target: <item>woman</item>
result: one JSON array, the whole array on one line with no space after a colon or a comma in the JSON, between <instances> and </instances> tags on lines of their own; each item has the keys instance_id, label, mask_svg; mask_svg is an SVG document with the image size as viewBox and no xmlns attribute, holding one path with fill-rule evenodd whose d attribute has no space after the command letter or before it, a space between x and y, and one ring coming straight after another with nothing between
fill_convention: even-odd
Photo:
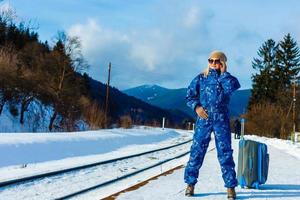
<instances>
[{"instance_id":1,"label":"woman","mask_svg":"<svg viewBox=\"0 0 300 200\"><path fill-rule=\"evenodd\" d=\"M210 55L208 61L208 68L202 73L196 76L191 82L188 88L186 98L187 104L197 115L196 127L191 148L190 157L184 172L184 181L188 184L185 193L188 197L194 195L194 187L197 181L199 170L202 165L205 154L211 138L211 132L214 131L218 159L221 166L222 176L227 189L228 199L236 199L235 187L237 186L237 182L235 168L235 164L232 156L233 152L231 145L231 139L230 120L228 106L231 94L240 87L238 80L227 71L226 61L227 61L226 55L222 52L218 51L213 51Z\"/></svg>"}]
</instances>

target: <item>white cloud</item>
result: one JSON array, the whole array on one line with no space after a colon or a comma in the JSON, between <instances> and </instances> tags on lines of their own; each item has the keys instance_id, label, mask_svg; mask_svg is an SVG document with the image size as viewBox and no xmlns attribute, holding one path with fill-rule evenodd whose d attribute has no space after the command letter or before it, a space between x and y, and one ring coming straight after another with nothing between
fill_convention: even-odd
<instances>
[{"instance_id":1,"label":"white cloud","mask_svg":"<svg viewBox=\"0 0 300 200\"><path fill-rule=\"evenodd\" d=\"M199 23L199 27L195 29L188 31L184 28L184 24L177 24L178 20L166 21L167 26L162 25L158 27L136 28L122 30L105 27L104 24L90 17L86 23L74 24L66 32L72 36L79 36L83 47L82 51L91 66L90 71L92 77L102 81L106 80L106 69L102 66L106 66L108 62L112 62L113 66L113 78L118 81L117 88L126 88L141 84L163 84L170 87L188 82L190 78L195 75L190 73L191 69L197 72L201 70L202 66L199 62L198 57L207 53L207 49L210 45L207 40L207 35L203 34L197 35L195 32L199 33L199 28L207 25ZM176 17L182 20L182 15Z\"/></svg>"},{"instance_id":2,"label":"white cloud","mask_svg":"<svg viewBox=\"0 0 300 200\"><path fill-rule=\"evenodd\" d=\"M146 32L140 32L138 36L136 35L131 37L131 44L130 57L133 62L139 61L142 62L141 67L148 71L156 71L159 67L161 71L162 65L172 61L176 56L177 53L176 42L172 36L173 35L162 30L155 30L149 30Z\"/></svg>"},{"instance_id":3,"label":"white cloud","mask_svg":"<svg viewBox=\"0 0 300 200\"><path fill-rule=\"evenodd\" d=\"M169 60L174 57L176 50L171 47L175 43L169 40L172 38L167 34L165 34L159 30L151 30L146 32L142 31L134 31L126 33L123 33L106 28L103 28L97 21L93 19L89 19L86 24L76 24L70 27L68 31L67 31L69 35L74 36L79 36L81 40L84 54L90 59L94 59L92 57L96 55L101 56L103 52L105 52L113 47L120 49L125 49L128 51L123 54L118 56L127 57L125 58L133 63L139 63L133 66L145 71L154 71L157 67L159 65ZM174 49L171 52L170 49Z\"/></svg>"},{"instance_id":4,"label":"white cloud","mask_svg":"<svg viewBox=\"0 0 300 200\"><path fill-rule=\"evenodd\" d=\"M187 9L182 9L181 12L175 19L163 21L155 26L139 27L134 26L130 28L123 29L112 26L105 26L105 24L92 18L88 19L86 23L75 24L70 27L67 32L71 35L80 37L82 42L83 52L85 57L91 66L90 71L92 72L91 76L103 82L107 80L107 67L108 62L112 62L113 67L112 72L112 80L116 81L114 85L121 89L131 87L142 84L159 84L163 86L170 87L186 85L193 77L207 66L207 56L214 48L233 51L238 48L231 45L235 32L230 33L233 36L222 38L221 42L215 38L220 38L217 32L211 32L211 24L215 18L212 11L200 13L199 8L194 6ZM234 67L235 61L231 60ZM232 69L238 69L233 67Z\"/></svg>"},{"instance_id":5,"label":"white cloud","mask_svg":"<svg viewBox=\"0 0 300 200\"><path fill-rule=\"evenodd\" d=\"M184 25L189 28L191 28L195 26L199 23L199 16L200 18L199 13L200 15L199 8L197 7L191 7L187 12L187 13L184 19Z\"/></svg>"},{"instance_id":6,"label":"white cloud","mask_svg":"<svg viewBox=\"0 0 300 200\"><path fill-rule=\"evenodd\" d=\"M127 43L129 42L128 37L127 35L116 32L109 29L105 29L98 24L95 19L88 19L88 20L87 24L76 24L70 27L68 31L67 31L69 35L74 36L79 36L81 40L83 49L87 54L92 51L102 51L109 46L112 42Z\"/></svg>"},{"instance_id":7,"label":"white cloud","mask_svg":"<svg viewBox=\"0 0 300 200\"><path fill-rule=\"evenodd\" d=\"M145 44L138 44L133 46L132 47L131 55L132 59L136 59L138 61L142 61L149 71L154 70L158 60L155 49L152 47Z\"/></svg>"}]
</instances>

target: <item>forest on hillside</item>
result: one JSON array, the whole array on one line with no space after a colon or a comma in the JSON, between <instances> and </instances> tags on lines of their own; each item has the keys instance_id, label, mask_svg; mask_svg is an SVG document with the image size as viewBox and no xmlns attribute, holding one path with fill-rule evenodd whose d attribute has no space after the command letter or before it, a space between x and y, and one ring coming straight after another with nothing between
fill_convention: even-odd
<instances>
[{"instance_id":1,"label":"forest on hillside","mask_svg":"<svg viewBox=\"0 0 300 200\"><path fill-rule=\"evenodd\" d=\"M129 127L133 124L161 126L161 118L166 117L166 124L170 127L185 127L187 122L191 120L190 117L181 112L169 110L164 110L150 105L135 98L122 93L116 88L110 87L110 94L107 115L105 115L106 84L91 79L86 72L89 66L87 62L82 55L81 48L80 38L67 35L64 31L58 31L50 45L48 41L40 41L37 30L30 23L22 22L16 23L16 14L11 10L0 12L0 115L6 109L13 117L18 119L20 125L30 127L30 131L67 131L86 130L116 126Z\"/></svg>"},{"instance_id":2,"label":"forest on hillside","mask_svg":"<svg viewBox=\"0 0 300 200\"><path fill-rule=\"evenodd\" d=\"M0 115L3 110L4 106L7 105L9 112L14 116L19 118L19 124L30 123L37 128L46 124L49 130L69 130L80 129L78 126L86 124L101 123L97 120L93 122L89 120L90 110L94 107L99 107L89 97L83 76L79 75L81 71L88 67L81 53L81 48L79 38L67 36L64 32L58 32L55 38L54 44L51 48L47 41L43 42L39 40L38 34L30 25L25 22L15 23L14 12L6 11L1 13L0 18L0 89L1 93L0 100ZM81 119L83 123L79 123Z\"/></svg>"}]
</instances>

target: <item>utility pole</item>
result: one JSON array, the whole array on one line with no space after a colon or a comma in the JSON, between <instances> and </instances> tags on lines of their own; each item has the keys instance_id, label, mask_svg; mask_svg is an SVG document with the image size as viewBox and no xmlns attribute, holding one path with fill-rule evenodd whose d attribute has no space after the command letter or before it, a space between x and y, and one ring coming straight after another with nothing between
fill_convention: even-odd
<instances>
[{"instance_id":1,"label":"utility pole","mask_svg":"<svg viewBox=\"0 0 300 200\"><path fill-rule=\"evenodd\" d=\"M105 128L107 128L107 118L108 108L109 94L109 90L110 78L111 66L111 62L109 62L109 70L108 77L107 86L106 95L105 110Z\"/></svg>"},{"instance_id":2,"label":"utility pole","mask_svg":"<svg viewBox=\"0 0 300 200\"><path fill-rule=\"evenodd\" d=\"M295 109L296 105L296 77L294 77L293 88L293 129L294 139L295 137L295 133L296 135L295 128L295 122L296 124L295 120L296 112L295 114L296 110L296 107ZM292 136L291 139L293 140Z\"/></svg>"}]
</instances>

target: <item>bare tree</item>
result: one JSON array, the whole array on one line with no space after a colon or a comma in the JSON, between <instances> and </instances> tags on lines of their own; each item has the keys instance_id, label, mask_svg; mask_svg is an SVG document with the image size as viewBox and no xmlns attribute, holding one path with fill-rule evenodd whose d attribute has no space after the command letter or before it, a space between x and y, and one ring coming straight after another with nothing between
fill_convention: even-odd
<instances>
[{"instance_id":1,"label":"bare tree","mask_svg":"<svg viewBox=\"0 0 300 200\"><path fill-rule=\"evenodd\" d=\"M49 85L50 93L54 95L53 108L53 113L50 120L49 127L50 132L53 128L53 124L55 120L59 113L65 116L70 116L70 112L79 112L78 104L80 96L78 91L80 90L79 85L80 85L78 77L76 77L76 72L80 72L82 70L87 68L88 66L84 60L81 51L81 46L80 42L78 38L74 37L67 36L64 32L59 32L57 36L57 41L50 56L52 60L50 60L49 78L51 79L48 84Z\"/></svg>"}]
</instances>

